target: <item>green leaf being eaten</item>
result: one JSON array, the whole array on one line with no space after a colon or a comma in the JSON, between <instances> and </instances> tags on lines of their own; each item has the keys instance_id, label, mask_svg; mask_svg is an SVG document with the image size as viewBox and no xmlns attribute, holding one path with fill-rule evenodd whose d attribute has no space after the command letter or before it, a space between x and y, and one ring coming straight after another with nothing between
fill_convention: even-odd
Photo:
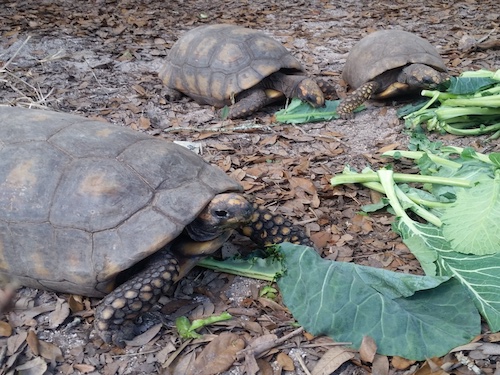
<instances>
[{"instance_id":1,"label":"green leaf being eaten","mask_svg":"<svg viewBox=\"0 0 500 375\"><path fill-rule=\"evenodd\" d=\"M459 190L457 194L457 198L453 205L445 211L441 218L443 222L443 234L446 239L452 246L454 250L460 253L482 255L500 253L500 173L497 173L497 178L493 179L486 179L478 182L477 185L467 190Z\"/></svg>"},{"instance_id":2,"label":"green leaf being eaten","mask_svg":"<svg viewBox=\"0 0 500 375\"><path fill-rule=\"evenodd\" d=\"M359 347L364 336L370 336L376 341L378 353L386 355L397 355L408 359L419 360L446 354L454 347L467 343L480 332L480 316L470 299L468 293L456 279L445 277L417 276L341 262L336 262L322 259L313 249L285 243L281 245L281 251L285 254L286 274L277 281L285 303L299 323L307 330L315 335L326 334L338 341L351 342L354 347Z\"/></svg>"},{"instance_id":3,"label":"green leaf being eaten","mask_svg":"<svg viewBox=\"0 0 500 375\"><path fill-rule=\"evenodd\" d=\"M328 100L325 101L325 106L320 108L315 108L297 98L293 98L286 108L275 113L275 117L278 122L294 124L322 121L328 121L339 117L336 111L337 107L341 100L332 101Z\"/></svg>"}]
</instances>

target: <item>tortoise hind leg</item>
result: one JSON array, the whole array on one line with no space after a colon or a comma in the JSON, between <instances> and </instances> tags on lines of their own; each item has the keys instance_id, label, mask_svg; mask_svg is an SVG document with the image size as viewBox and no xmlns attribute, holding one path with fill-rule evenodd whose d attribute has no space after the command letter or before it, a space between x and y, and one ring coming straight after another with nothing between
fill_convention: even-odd
<instances>
[{"instance_id":1,"label":"tortoise hind leg","mask_svg":"<svg viewBox=\"0 0 500 375\"><path fill-rule=\"evenodd\" d=\"M364 84L355 90L348 96L341 101L337 108L337 113L341 118L346 119L353 117L353 111L367 100L370 99L379 87L378 83L374 81L371 81Z\"/></svg>"},{"instance_id":2,"label":"tortoise hind leg","mask_svg":"<svg viewBox=\"0 0 500 375\"><path fill-rule=\"evenodd\" d=\"M113 343L119 347L125 347L125 341L133 338L136 334L136 326L134 322L137 317L145 312L149 311L168 290L173 284L179 273L179 265L177 259L167 249L157 252L148 264L146 268L119 286L106 296L96 308L94 325L99 336L107 343Z\"/></svg>"}]
</instances>

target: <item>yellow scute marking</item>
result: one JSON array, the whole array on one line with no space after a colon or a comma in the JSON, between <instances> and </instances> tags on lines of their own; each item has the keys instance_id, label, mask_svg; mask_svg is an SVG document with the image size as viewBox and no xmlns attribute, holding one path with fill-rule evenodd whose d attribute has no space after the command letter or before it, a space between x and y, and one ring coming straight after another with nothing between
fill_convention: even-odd
<instances>
[{"instance_id":1,"label":"yellow scute marking","mask_svg":"<svg viewBox=\"0 0 500 375\"><path fill-rule=\"evenodd\" d=\"M7 270L9 269L9 265L6 260L4 256L4 246L2 242L0 240L0 270Z\"/></svg>"},{"instance_id":2,"label":"yellow scute marking","mask_svg":"<svg viewBox=\"0 0 500 375\"><path fill-rule=\"evenodd\" d=\"M114 133L113 132L111 129L104 129L97 131L96 135L97 134L100 137L105 138Z\"/></svg>"},{"instance_id":3,"label":"yellow scute marking","mask_svg":"<svg viewBox=\"0 0 500 375\"><path fill-rule=\"evenodd\" d=\"M37 180L36 176L33 172L33 168L35 164L35 160L31 159L32 160L27 160L17 165L11 170L7 176L6 180L6 184L13 187L24 187L35 184Z\"/></svg>"},{"instance_id":4,"label":"yellow scute marking","mask_svg":"<svg viewBox=\"0 0 500 375\"><path fill-rule=\"evenodd\" d=\"M38 277L49 280L51 279L52 273L46 266L44 263L45 259L43 258L42 258L41 254L35 253L34 252L31 256L31 260L33 264L33 267L34 273L33 277Z\"/></svg>"},{"instance_id":5,"label":"yellow scute marking","mask_svg":"<svg viewBox=\"0 0 500 375\"><path fill-rule=\"evenodd\" d=\"M120 191L120 186L114 181L103 173L94 173L86 176L80 185L79 190L81 193L93 195L97 196L101 195L110 194L114 194Z\"/></svg>"}]
</instances>

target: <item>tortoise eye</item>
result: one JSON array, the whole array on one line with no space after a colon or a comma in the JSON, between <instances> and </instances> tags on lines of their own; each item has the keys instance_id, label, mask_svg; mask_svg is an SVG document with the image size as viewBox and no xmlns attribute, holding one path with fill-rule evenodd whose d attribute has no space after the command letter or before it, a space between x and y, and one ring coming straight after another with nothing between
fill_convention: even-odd
<instances>
[{"instance_id":1,"label":"tortoise eye","mask_svg":"<svg viewBox=\"0 0 500 375\"><path fill-rule=\"evenodd\" d=\"M217 217L222 218L228 217L228 212L225 210L216 210L214 213Z\"/></svg>"}]
</instances>

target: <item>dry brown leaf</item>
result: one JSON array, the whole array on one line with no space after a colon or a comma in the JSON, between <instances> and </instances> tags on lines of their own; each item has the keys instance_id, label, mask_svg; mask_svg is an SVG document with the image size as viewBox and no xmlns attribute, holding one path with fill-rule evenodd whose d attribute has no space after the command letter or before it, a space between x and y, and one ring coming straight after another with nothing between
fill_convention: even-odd
<instances>
[{"instance_id":1,"label":"dry brown leaf","mask_svg":"<svg viewBox=\"0 0 500 375\"><path fill-rule=\"evenodd\" d=\"M193 366L188 374L191 375L214 375L229 369L236 359L236 353L243 349L245 345L244 341L237 334L228 332L223 332L207 345L196 359Z\"/></svg>"},{"instance_id":2,"label":"dry brown leaf","mask_svg":"<svg viewBox=\"0 0 500 375\"><path fill-rule=\"evenodd\" d=\"M54 311L53 311L48 315L49 323L49 327L52 328L56 328L60 326L66 319L69 316L70 312L69 304L65 301L62 299L58 298L57 301Z\"/></svg>"},{"instance_id":3,"label":"dry brown leaf","mask_svg":"<svg viewBox=\"0 0 500 375\"><path fill-rule=\"evenodd\" d=\"M334 347L329 349L318 362L312 371L310 375L330 375L336 370L344 363L350 360L355 356L353 352L348 351L344 348L340 347Z\"/></svg>"},{"instance_id":4,"label":"dry brown leaf","mask_svg":"<svg viewBox=\"0 0 500 375\"><path fill-rule=\"evenodd\" d=\"M372 375L388 375L389 373L389 361L387 357L388 356L379 355L375 355L374 359L372 362Z\"/></svg>"},{"instance_id":5,"label":"dry brown leaf","mask_svg":"<svg viewBox=\"0 0 500 375\"><path fill-rule=\"evenodd\" d=\"M81 372L82 373L88 373L94 371L95 371L95 366L90 365L86 364L75 364L74 363L73 368Z\"/></svg>"},{"instance_id":6,"label":"dry brown leaf","mask_svg":"<svg viewBox=\"0 0 500 375\"><path fill-rule=\"evenodd\" d=\"M19 334L11 336L7 339L7 345L8 353L12 354L16 353L19 349L26 341L28 333L26 332L20 332Z\"/></svg>"},{"instance_id":7,"label":"dry brown leaf","mask_svg":"<svg viewBox=\"0 0 500 375\"><path fill-rule=\"evenodd\" d=\"M295 368L293 360L286 354L282 352L277 355L277 359L276 360L283 370L288 371L295 371Z\"/></svg>"},{"instance_id":8,"label":"dry brown leaf","mask_svg":"<svg viewBox=\"0 0 500 375\"><path fill-rule=\"evenodd\" d=\"M261 375L274 375L273 368L269 362L263 359L257 359L257 363L259 370L260 370L258 374Z\"/></svg>"},{"instance_id":9,"label":"dry brown leaf","mask_svg":"<svg viewBox=\"0 0 500 375\"><path fill-rule=\"evenodd\" d=\"M68 304L70 308L70 309L73 313L83 311L84 309L84 305L82 301L82 297L78 295L70 295L68 299Z\"/></svg>"},{"instance_id":10,"label":"dry brown leaf","mask_svg":"<svg viewBox=\"0 0 500 375\"><path fill-rule=\"evenodd\" d=\"M26 338L28 345L34 355L36 356L40 354L39 346L39 342L38 338L36 334L33 330L29 330L28 334Z\"/></svg>"},{"instance_id":11,"label":"dry brown leaf","mask_svg":"<svg viewBox=\"0 0 500 375\"><path fill-rule=\"evenodd\" d=\"M415 363L415 361L414 360L410 360L397 356L393 356L395 357L392 357L391 363L393 367L399 370L405 370Z\"/></svg>"},{"instance_id":12,"label":"dry brown leaf","mask_svg":"<svg viewBox=\"0 0 500 375\"><path fill-rule=\"evenodd\" d=\"M51 343L41 340L39 340L38 345L39 351L41 356L51 362L62 362L64 359L61 349L57 346Z\"/></svg>"},{"instance_id":13,"label":"dry brown leaf","mask_svg":"<svg viewBox=\"0 0 500 375\"><path fill-rule=\"evenodd\" d=\"M428 359L415 373L415 375L448 375L448 373L440 368L438 364L432 359Z\"/></svg>"},{"instance_id":14,"label":"dry brown leaf","mask_svg":"<svg viewBox=\"0 0 500 375\"><path fill-rule=\"evenodd\" d=\"M373 338L369 336L364 336L361 343L359 350L361 360L364 362L368 363L372 363L375 357L375 355L377 350L377 346Z\"/></svg>"},{"instance_id":15,"label":"dry brown leaf","mask_svg":"<svg viewBox=\"0 0 500 375\"><path fill-rule=\"evenodd\" d=\"M48 367L46 362L40 357L35 357L35 358L21 365L16 367L16 369L17 373L25 375L42 375L46 372Z\"/></svg>"},{"instance_id":16,"label":"dry brown leaf","mask_svg":"<svg viewBox=\"0 0 500 375\"><path fill-rule=\"evenodd\" d=\"M3 321L0 321L0 337L8 337L12 335L12 329L11 325L7 322Z\"/></svg>"},{"instance_id":17,"label":"dry brown leaf","mask_svg":"<svg viewBox=\"0 0 500 375\"><path fill-rule=\"evenodd\" d=\"M144 345L150 342L160 331L163 325L162 323L158 323L149 329L145 332L137 336L136 336L131 340L126 341L128 346L133 346L135 347Z\"/></svg>"}]
</instances>

